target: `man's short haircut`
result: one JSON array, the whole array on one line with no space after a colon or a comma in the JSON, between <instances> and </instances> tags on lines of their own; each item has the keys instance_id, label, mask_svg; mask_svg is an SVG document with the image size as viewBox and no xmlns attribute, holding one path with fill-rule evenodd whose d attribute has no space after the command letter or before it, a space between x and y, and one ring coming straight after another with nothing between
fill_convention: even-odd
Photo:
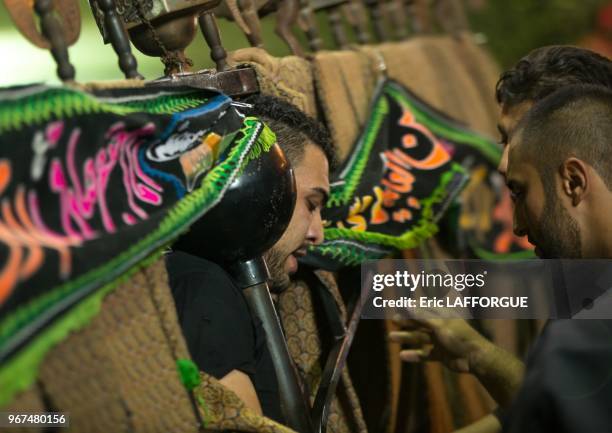
<instances>
[{"instance_id":1,"label":"man's short haircut","mask_svg":"<svg viewBox=\"0 0 612 433\"><path fill-rule=\"evenodd\" d=\"M518 62L515 67L503 73L496 86L496 97L498 102L506 108L514 106L526 101L536 102L564 87L577 84L602 86L612 89L612 61L594 52L588 50L570 46L545 46L532 51Z\"/></svg>"},{"instance_id":2,"label":"man's short haircut","mask_svg":"<svg viewBox=\"0 0 612 433\"><path fill-rule=\"evenodd\" d=\"M331 168L336 167L336 152L327 129L320 123L307 115L294 105L277 97L259 94L249 97L242 101L252 105L252 108L245 108L241 110L245 114L258 117L266 123L276 134L277 142L293 166L299 165L304 154L306 141L309 141L323 151Z\"/></svg>"},{"instance_id":3,"label":"man's short haircut","mask_svg":"<svg viewBox=\"0 0 612 433\"><path fill-rule=\"evenodd\" d=\"M534 105L517 127L518 149L539 169L545 189L549 192L554 191L552 179L563 162L568 158L573 156L591 165L603 179L609 189L612 190L612 90L599 86L572 85L556 92Z\"/></svg>"}]
</instances>

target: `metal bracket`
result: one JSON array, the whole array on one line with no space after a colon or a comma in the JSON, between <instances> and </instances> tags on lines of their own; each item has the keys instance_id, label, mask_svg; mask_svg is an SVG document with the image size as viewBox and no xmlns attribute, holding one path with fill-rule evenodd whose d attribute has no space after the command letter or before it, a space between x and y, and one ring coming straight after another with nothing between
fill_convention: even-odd
<instances>
[{"instance_id":1,"label":"metal bracket","mask_svg":"<svg viewBox=\"0 0 612 433\"><path fill-rule=\"evenodd\" d=\"M260 92L260 90L255 71L252 67L247 66L225 71L217 72L213 70L205 70L192 73L187 73L177 74L147 82L144 86L160 88L187 86L202 89L213 89L218 90L231 97L244 96Z\"/></svg>"}]
</instances>

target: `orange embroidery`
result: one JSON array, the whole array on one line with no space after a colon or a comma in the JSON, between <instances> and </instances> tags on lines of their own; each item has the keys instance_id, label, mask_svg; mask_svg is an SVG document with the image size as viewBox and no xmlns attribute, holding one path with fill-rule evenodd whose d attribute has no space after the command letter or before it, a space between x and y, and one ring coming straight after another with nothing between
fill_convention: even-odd
<instances>
[{"instance_id":1,"label":"orange embroidery","mask_svg":"<svg viewBox=\"0 0 612 433\"><path fill-rule=\"evenodd\" d=\"M387 222L389 218L387 212L382 209L383 195L383 191L380 187L376 186L374 190L376 196L376 200L372 208L371 216L370 221L373 224L382 224Z\"/></svg>"},{"instance_id":2,"label":"orange embroidery","mask_svg":"<svg viewBox=\"0 0 612 433\"><path fill-rule=\"evenodd\" d=\"M417 141L416 137L412 134L405 134L402 139L402 143L403 147L407 148L411 148L416 146L418 142Z\"/></svg>"},{"instance_id":3,"label":"orange embroidery","mask_svg":"<svg viewBox=\"0 0 612 433\"><path fill-rule=\"evenodd\" d=\"M383 206L388 207L392 207L397 200L401 197L400 194L397 193L389 189L385 189L383 192Z\"/></svg>"},{"instance_id":4,"label":"orange embroidery","mask_svg":"<svg viewBox=\"0 0 612 433\"><path fill-rule=\"evenodd\" d=\"M394 221L402 223L411 219L412 219L412 213L407 209L400 209L400 210L393 212L393 219Z\"/></svg>"},{"instance_id":5,"label":"orange embroidery","mask_svg":"<svg viewBox=\"0 0 612 433\"><path fill-rule=\"evenodd\" d=\"M415 121L413 114L409 111L405 110L404 111L398 123L402 126L409 126L416 122Z\"/></svg>"},{"instance_id":6,"label":"orange embroidery","mask_svg":"<svg viewBox=\"0 0 612 433\"><path fill-rule=\"evenodd\" d=\"M409 206L416 209L420 209L421 205L419 200L412 196L410 196L406 201L408 205Z\"/></svg>"}]
</instances>

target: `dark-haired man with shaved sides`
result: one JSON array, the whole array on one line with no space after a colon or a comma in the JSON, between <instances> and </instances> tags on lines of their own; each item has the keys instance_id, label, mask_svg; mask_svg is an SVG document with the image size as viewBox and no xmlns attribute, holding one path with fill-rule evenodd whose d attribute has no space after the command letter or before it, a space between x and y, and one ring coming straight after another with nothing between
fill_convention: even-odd
<instances>
[{"instance_id":1,"label":"dark-haired man with shaved sides","mask_svg":"<svg viewBox=\"0 0 612 433\"><path fill-rule=\"evenodd\" d=\"M612 133L612 90L593 86L570 86L551 95L536 104L519 124L510 140L510 150L508 155L507 180L514 202L514 228L517 235L528 236L536 246L541 257L558 258L610 259L612 255ZM509 412L505 415L504 431L509 433L530 432L557 432L604 433L612 430L612 320L574 320L550 321L530 353L523 385ZM612 311L603 310L599 313L612 315ZM604 303L602 309L611 308Z\"/></svg>"},{"instance_id":2,"label":"dark-haired man with shaved sides","mask_svg":"<svg viewBox=\"0 0 612 433\"><path fill-rule=\"evenodd\" d=\"M511 146L518 146L508 153L514 157L514 170L510 170L512 162L509 158L506 180L514 202L514 231L519 236L527 236L536 246L536 254L542 258L579 258L584 257L597 258L612 257L612 233L610 226L612 211L609 207L608 193L612 186L612 99L608 90L593 86L572 86L556 93L536 105L520 124L511 140ZM568 183L567 188L574 187L580 182L584 164L588 164L593 172L598 174L592 181L609 189L593 189L593 208L572 218L556 199L557 193L554 174L561 170ZM533 172L541 178L542 190L536 193L528 190L529 176L526 170ZM536 226L530 226L534 221L533 215L528 214L537 206L541 208L542 222ZM580 230L590 234L590 239L581 239ZM566 167L564 162L570 157L574 158L573 163ZM580 228L579 217L587 218ZM521 166L521 161L528 161L526 168ZM580 197L572 197L576 203Z\"/></svg>"}]
</instances>

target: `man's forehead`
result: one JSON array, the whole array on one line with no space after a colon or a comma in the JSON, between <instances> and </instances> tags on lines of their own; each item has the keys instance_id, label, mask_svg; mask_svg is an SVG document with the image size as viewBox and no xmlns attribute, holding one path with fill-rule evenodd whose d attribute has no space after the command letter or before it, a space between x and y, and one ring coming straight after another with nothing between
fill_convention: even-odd
<instances>
[{"instance_id":1,"label":"man's forehead","mask_svg":"<svg viewBox=\"0 0 612 433\"><path fill-rule=\"evenodd\" d=\"M523 146L521 145L520 140L522 134L522 130L519 130L511 142L508 154L508 162L506 176L506 182L515 181L525 181L538 171L536 164L530 157Z\"/></svg>"},{"instance_id":2,"label":"man's forehead","mask_svg":"<svg viewBox=\"0 0 612 433\"><path fill-rule=\"evenodd\" d=\"M501 112L499 118L499 123L498 125L499 129L510 135L514 132L514 130L528 110L533 106L533 101L523 101L523 102L509 106L501 106Z\"/></svg>"},{"instance_id":3,"label":"man's forehead","mask_svg":"<svg viewBox=\"0 0 612 433\"><path fill-rule=\"evenodd\" d=\"M521 144L523 136L523 128L514 131L513 135L509 138L508 149L508 157L507 176L509 177L513 171L516 172L517 168L520 167L526 163L525 158L525 152L523 147Z\"/></svg>"},{"instance_id":4,"label":"man's forehead","mask_svg":"<svg viewBox=\"0 0 612 433\"><path fill-rule=\"evenodd\" d=\"M522 157L524 152L523 151L521 144L523 132L521 128L521 130L516 130L509 139L508 148L508 170L513 165L521 162Z\"/></svg>"},{"instance_id":5,"label":"man's forehead","mask_svg":"<svg viewBox=\"0 0 612 433\"><path fill-rule=\"evenodd\" d=\"M315 191L320 190L327 193L329 189L329 165L326 157L323 151L317 146L313 144L308 144L305 148L304 154L299 164L295 169L299 174L301 186Z\"/></svg>"}]
</instances>

